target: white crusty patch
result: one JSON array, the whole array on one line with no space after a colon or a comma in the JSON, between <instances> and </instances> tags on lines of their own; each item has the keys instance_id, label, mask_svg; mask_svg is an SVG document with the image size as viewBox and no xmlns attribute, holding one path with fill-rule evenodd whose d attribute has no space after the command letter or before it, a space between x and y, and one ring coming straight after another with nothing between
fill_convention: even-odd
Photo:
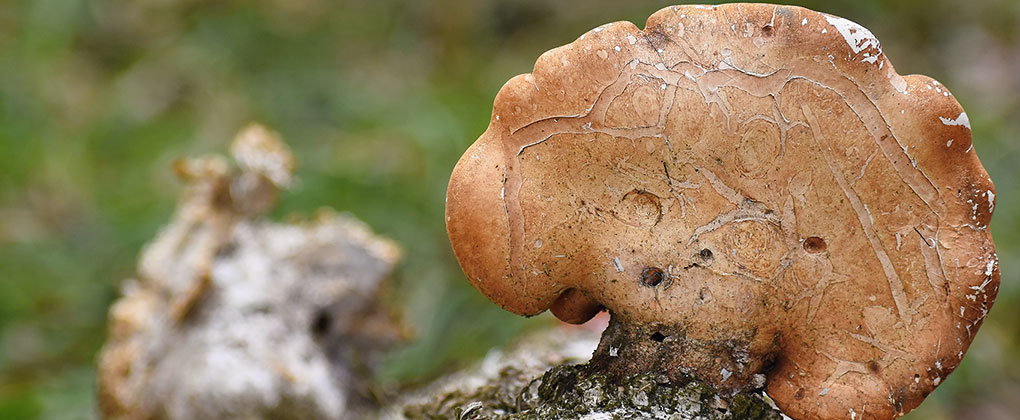
<instances>
[{"instance_id":1,"label":"white crusty patch","mask_svg":"<svg viewBox=\"0 0 1020 420\"><path fill-rule=\"evenodd\" d=\"M984 274L986 276L991 276L994 271L997 261L995 258L990 258L986 264L986 268Z\"/></svg>"},{"instance_id":2,"label":"white crusty patch","mask_svg":"<svg viewBox=\"0 0 1020 420\"><path fill-rule=\"evenodd\" d=\"M616 270L619 272L623 272L624 268L619 258L620 257L614 257L612 261Z\"/></svg>"},{"instance_id":3,"label":"white crusty patch","mask_svg":"<svg viewBox=\"0 0 1020 420\"><path fill-rule=\"evenodd\" d=\"M938 117L944 125L951 126L963 126L969 129L971 128L968 116L965 112L961 112L961 113L958 117L954 119L950 119L945 117Z\"/></svg>"},{"instance_id":4,"label":"white crusty patch","mask_svg":"<svg viewBox=\"0 0 1020 420\"><path fill-rule=\"evenodd\" d=\"M990 213L994 211L995 193L990 190L987 190L986 193L988 199L989 207L989 211Z\"/></svg>"},{"instance_id":5,"label":"white crusty patch","mask_svg":"<svg viewBox=\"0 0 1020 420\"><path fill-rule=\"evenodd\" d=\"M825 16L826 21L836 29L844 38L855 54L860 52L868 48L875 48L880 55L881 51L880 44L876 37L867 29L860 25L847 19L829 15Z\"/></svg>"}]
</instances>

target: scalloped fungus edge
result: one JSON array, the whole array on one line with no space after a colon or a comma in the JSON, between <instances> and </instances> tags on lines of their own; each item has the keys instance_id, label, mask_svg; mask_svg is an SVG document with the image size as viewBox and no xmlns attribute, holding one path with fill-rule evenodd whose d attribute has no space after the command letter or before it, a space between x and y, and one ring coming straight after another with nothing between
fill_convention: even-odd
<instances>
[{"instance_id":1,"label":"scalloped fungus edge","mask_svg":"<svg viewBox=\"0 0 1020 420\"><path fill-rule=\"evenodd\" d=\"M447 195L447 229L458 260L474 287L505 309L528 317L549 309L566 322L582 323L603 307L629 324L674 326L692 343L724 344L730 355L693 357L691 372L720 389L743 389L755 373L767 374L767 392L787 414L796 419L893 418L912 410L958 365L996 297L999 283L998 261L988 226L995 204L995 189L973 150L969 119L947 88L927 76L897 74L872 33L849 20L797 7L760 4L667 7L650 16L643 31L627 21L600 26L538 58L533 72L511 78L497 94L489 127L463 155L452 174Z\"/></svg>"}]
</instances>

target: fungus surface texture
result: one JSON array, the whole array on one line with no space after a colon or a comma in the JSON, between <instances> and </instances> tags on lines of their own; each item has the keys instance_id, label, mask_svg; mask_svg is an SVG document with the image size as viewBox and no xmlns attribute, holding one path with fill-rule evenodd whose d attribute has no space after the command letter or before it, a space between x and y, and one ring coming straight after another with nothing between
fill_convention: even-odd
<instances>
[{"instance_id":1,"label":"fungus surface texture","mask_svg":"<svg viewBox=\"0 0 1020 420\"><path fill-rule=\"evenodd\" d=\"M624 373L653 369L672 375L691 375L724 391L735 392L763 387L785 413L795 419L889 419L912 410L957 366L994 301L999 281L997 257L988 226L995 204L995 188L974 152L968 117L946 87L923 75L899 76L870 31L848 20L802 8L761 4L733 4L718 6L673 6L652 14L643 30L626 21L599 26L571 43L542 54L531 73L512 77L497 94L489 127L461 158L451 177L447 199L447 229L457 257L474 287L505 309L528 317L550 309L562 320L580 324L605 307L614 318L593 361Z\"/></svg>"}]
</instances>

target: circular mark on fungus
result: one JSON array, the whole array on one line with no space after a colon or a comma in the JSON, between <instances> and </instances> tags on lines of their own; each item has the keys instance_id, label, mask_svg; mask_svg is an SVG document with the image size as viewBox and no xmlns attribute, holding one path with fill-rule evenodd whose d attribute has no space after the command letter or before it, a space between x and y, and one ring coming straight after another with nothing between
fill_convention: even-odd
<instances>
[{"instance_id":1,"label":"circular mark on fungus","mask_svg":"<svg viewBox=\"0 0 1020 420\"><path fill-rule=\"evenodd\" d=\"M652 341L660 342L660 343L664 341L665 337L662 333L656 332L651 336Z\"/></svg>"},{"instance_id":2,"label":"circular mark on fungus","mask_svg":"<svg viewBox=\"0 0 1020 420\"><path fill-rule=\"evenodd\" d=\"M710 249L706 248L704 249L703 249L699 252L699 256L703 259L707 260L713 258L713 253Z\"/></svg>"},{"instance_id":3,"label":"circular mark on fungus","mask_svg":"<svg viewBox=\"0 0 1020 420\"><path fill-rule=\"evenodd\" d=\"M799 388L796 392L794 396L795 400L799 400L803 399L804 395L804 390L803 388Z\"/></svg>"},{"instance_id":4,"label":"circular mark on fungus","mask_svg":"<svg viewBox=\"0 0 1020 420\"><path fill-rule=\"evenodd\" d=\"M725 224L718 232L722 237L725 257L730 261L740 266L754 277L764 278L770 276L787 251L783 243L780 232L777 226L760 220L747 220Z\"/></svg>"},{"instance_id":5,"label":"circular mark on fungus","mask_svg":"<svg viewBox=\"0 0 1020 420\"><path fill-rule=\"evenodd\" d=\"M659 268L655 267L646 267L641 274L641 284L645 286L652 287L659 285L663 281L665 277L665 273Z\"/></svg>"},{"instance_id":6,"label":"circular mark on fungus","mask_svg":"<svg viewBox=\"0 0 1020 420\"><path fill-rule=\"evenodd\" d=\"M614 215L617 219L626 224L637 227L646 227L656 225L662 218L662 208L659 197L651 192L635 189L624 195L618 208Z\"/></svg>"},{"instance_id":7,"label":"circular mark on fungus","mask_svg":"<svg viewBox=\"0 0 1020 420\"><path fill-rule=\"evenodd\" d=\"M823 252L827 249L827 245L824 239L819 237L813 236L805 239L803 243L803 247L805 251L811 254L817 254Z\"/></svg>"},{"instance_id":8,"label":"circular mark on fungus","mask_svg":"<svg viewBox=\"0 0 1020 420\"><path fill-rule=\"evenodd\" d=\"M746 177L759 178L766 176L775 160L779 158L781 153L780 140L782 133L775 125L761 120L754 120L748 127L741 137L739 144L736 150L736 169Z\"/></svg>"}]
</instances>

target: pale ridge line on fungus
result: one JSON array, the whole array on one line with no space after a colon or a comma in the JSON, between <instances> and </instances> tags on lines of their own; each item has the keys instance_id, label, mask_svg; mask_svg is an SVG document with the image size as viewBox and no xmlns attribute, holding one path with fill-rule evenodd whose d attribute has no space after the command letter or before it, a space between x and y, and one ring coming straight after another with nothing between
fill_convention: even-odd
<instances>
[{"instance_id":1,"label":"pale ridge line on fungus","mask_svg":"<svg viewBox=\"0 0 1020 420\"><path fill-rule=\"evenodd\" d=\"M629 82L630 66L624 66L616 80L602 88L593 104L586 110L584 115L576 117L553 117L541 119L525 125L503 138L504 151L505 179L503 183L503 200L507 214L509 229L510 276L514 278L514 273L525 270L520 263L523 258L525 233L524 228L523 211L521 207L519 194L524 179L517 158L526 148L543 142L554 135L570 132L564 128L558 131L546 130L541 129L550 123L554 126L565 126L567 122L581 121L599 113L598 107L609 107L603 100L604 94L614 86L626 81L621 93ZM532 141L507 141L518 137L539 139ZM538 131L537 135L527 135L532 131ZM587 131L582 128L578 133ZM592 129L589 123L588 130Z\"/></svg>"},{"instance_id":2,"label":"pale ridge line on fungus","mask_svg":"<svg viewBox=\"0 0 1020 420\"><path fill-rule=\"evenodd\" d=\"M938 209L942 210L944 203L934 201L930 196L934 195L937 199L938 195L937 190L925 176L921 174L925 179L929 188L920 187L904 178L904 173L910 173L911 169L918 171L910 163L910 158L903 151L898 142L892 151L882 145L882 137L868 128L877 145L900 176L901 180L910 187L913 192L923 201L932 213L939 215L942 211L936 211L932 204L940 204ZM858 117L858 118L866 127L870 126L861 113L863 110L853 104L858 102L850 99L844 91L821 82L822 78L813 78L806 74L791 75L791 79L799 79L816 85L832 92L840 97ZM864 95L857 84L844 77L844 81L849 81L857 90L857 94ZM877 106L872 101L866 100L879 114L879 120L882 118ZM889 138L897 139L886 126ZM896 153L904 154L900 159L896 159ZM826 82L841 82L838 80L826 80ZM915 178L917 174L915 174L910 178ZM902 167L904 162L907 168ZM884 124L889 124L883 119Z\"/></svg>"},{"instance_id":3,"label":"pale ridge line on fungus","mask_svg":"<svg viewBox=\"0 0 1020 420\"><path fill-rule=\"evenodd\" d=\"M941 257L938 238L943 214L946 210L944 201L941 196L940 192L931 179L907 152L907 148L901 143L879 107L869 96L863 95L863 91L859 83L852 79L844 76L844 78L852 82L876 112L889 136L896 144L911 165L894 165L901 178L926 205L935 216L935 235L921 236L925 238L932 237L934 244L934 256L936 261L932 261L931 249L924 246L920 248L925 266L925 275L935 294L944 303L948 296L947 275L944 262ZM911 173L911 169L925 179L927 185L920 186L904 177L904 172ZM942 278L941 285L945 293L940 293L938 281L933 276L932 264L937 264L938 268L934 275ZM919 189L923 186L930 187L934 193L934 197L930 197L931 191L923 194ZM881 138L873 134L879 142L879 146L888 159L888 151L881 144ZM860 116L859 111L851 105L852 110ZM927 226L922 225L923 230L927 231Z\"/></svg>"},{"instance_id":4,"label":"pale ridge line on fungus","mask_svg":"<svg viewBox=\"0 0 1020 420\"><path fill-rule=\"evenodd\" d=\"M715 174L706 168L702 168L698 167L698 172L702 174L709 182L711 187L720 195L739 207L746 199L744 195L738 192L734 189L720 180Z\"/></svg>"},{"instance_id":5,"label":"pale ridge line on fungus","mask_svg":"<svg viewBox=\"0 0 1020 420\"><path fill-rule=\"evenodd\" d=\"M859 94L865 98L864 103L870 104L882 122L887 133L880 137L881 132L874 132L884 127L871 127L864 119L863 113L865 109L854 106L852 101L841 91L810 78L802 77L807 81L812 82L839 95L865 125L876 141L878 147L900 176L901 180L922 200L935 217L938 225L934 236L935 242L935 258L938 262L931 260L930 249L920 248L925 264L925 274L937 297L944 302L948 294L947 292L940 293L937 279L932 278L933 273L930 264L937 263L939 269L935 273L941 272L942 282L942 289L948 288L945 266L938 248L938 233L941 228L940 220L945 209L945 205L938 190L927 174L913 164L913 159L906 153L906 149L899 142L878 106L860 90L861 86L851 79L844 76L843 79L853 84L858 90L849 92ZM889 137L896 143L895 147L885 147L882 140ZM918 182L917 175L923 178L925 182ZM902 154L899 160L893 157L897 154Z\"/></svg>"},{"instance_id":6,"label":"pale ridge line on fungus","mask_svg":"<svg viewBox=\"0 0 1020 420\"><path fill-rule=\"evenodd\" d=\"M818 123L809 107L805 103L802 108L812 130L814 142L819 146L819 152L829 168L833 177L841 188L856 214L864 232L870 243L886 275L892 297L900 318L906 325L910 325L912 316L908 310L908 304L904 286L895 269L879 238L869 215L860 199L848 184L846 180L831 160L828 153L831 149L828 144L823 145L821 139L825 138L820 131Z\"/></svg>"},{"instance_id":7,"label":"pale ridge line on fungus","mask_svg":"<svg viewBox=\"0 0 1020 420\"><path fill-rule=\"evenodd\" d=\"M718 93L718 87L725 86L730 86L744 91L752 95L760 97L770 95L777 95L791 81L795 79L803 79L835 92L844 99L851 109L865 125L868 131L872 133L883 152L900 175L902 180L921 198L932 212L938 217L940 212L935 210L933 204L939 204L940 210L945 204L932 200L939 198L938 190L933 186L930 179L917 168L910 166L911 159L900 147L896 147L896 151L891 151L882 144L884 137L879 139L877 130L885 129L888 133L888 137L893 139L899 145L898 141L892 134L890 128L875 103L865 97L866 101L864 103L870 104L878 114L878 120L885 124L883 128L873 124L868 124L861 112L867 111L851 105L857 101L852 101L847 97L845 93L811 78L806 74L794 74L794 72L787 69L787 73L784 79L779 71L768 76L762 77L753 75L737 70L706 70L698 68L702 72L694 81L703 95L708 91L714 90ZM608 104L603 100L603 94L613 86L625 81L624 88L629 84L629 79L622 77L636 72L629 65L623 67L616 81L605 87L595 102L589 109L589 117L600 107L608 107ZM655 136L654 132L649 133L631 132L628 133L629 130L609 129L602 127L598 130L593 130L590 124L587 129L596 132L603 132L612 136L632 138L633 135ZM646 73L650 76L660 76L655 73L671 73L678 76L676 79L670 78L660 77L668 83L675 81L678 85L681 79L678 72L671 68L669 70L656 68L659 72L650 71ZM569 133L572 131L566 130L554 132L549 132L538 140L518 149L518 154L526 147L540 143L554 135L562 133ZM523 220L519 220L521 226L511 231L511 237L516 234L520 235L520 240L511 242L519 242L523 245L523 233L518 232L523 226ZM719 103L720 98L711 101L707 95L705 98L707 103L716 103L725 114L727 114L725 103ZM918 171L927 183L923 183L919 186L916 182L910 182L908 178L912 179L916 178ZM519 190L520 186L515 183L516 187L511 189L510 194L519 199ZM544 122L548 122L549 118L529 124L529 129ZM896 159L893 156L897 151L905 156L906 160ZM716 80L716 83L712 83L713 76L723 76L725 80ZM523 251L517 250L517 246L512 246L510 252L518 254ZM758 82L749 87L746 83L749 79ZM569 117L564 120L580 120L586 117L579 117L573 118ZM847 82L853 83L856 87L856 83L844 76L844 83ZM511 137L517 137L526 133L515 132ZM661 130L661 127L650 127L650 131ZM898 305L901 315L906 313L904 309ZM904 167L904 164L914 170L913 172ZM559 118L555 118L551 120L556 123ZM688 66L695 67L692 63L687 63ZM759 82L764 80L769 81L763 84ZM515 211L515 217L520 211ZM715 87L715 89L707 89L710 87ZM512 180L508 177L508 183ZM861 96L863 92L858 91ZM518 258L511 258L514 260L520 259Z\"/></svg>"}]
</instances>

